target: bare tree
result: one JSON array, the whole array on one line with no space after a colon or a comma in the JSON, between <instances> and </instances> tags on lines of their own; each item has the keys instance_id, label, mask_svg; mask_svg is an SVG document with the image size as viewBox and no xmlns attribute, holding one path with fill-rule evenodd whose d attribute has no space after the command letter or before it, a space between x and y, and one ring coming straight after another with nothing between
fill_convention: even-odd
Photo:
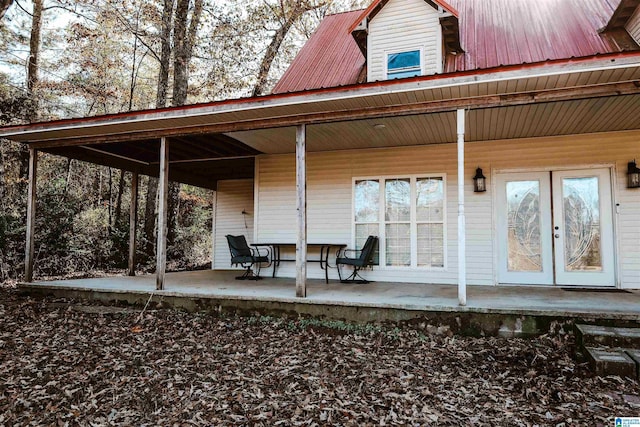
<instances>
[{"instance_id":1,"label":"bare tree","mask_svg":"<svg viewBox=\"0 0 640 427\"><path fill-rule=\"evenodd\" d=\"M0 0L0 20L3 18L6 12L13 2L13 0Z\"/></svg>"},{"instance_id":2,"label":"bare tree","mask_svg":"<svg viewBox=\"0 0 640 427\"><path fill-rule=\"evenodd\" d=\"M173 95L172 105L177 106L185 104L187 100L188 78L188 68L193 52L193 47L197 33L198 28L203 7L203 0L194 0L193 6L193 10L190 21L188 15L190 0L178 0L174 21L174 72Z\"/></svg>"},{"instance_id":3,"label":"bare tree","mask_svg":"<svg viewBox=\"0 0 640 427\"><path fill-rule=\"evenodd\" d=\"M314 2L311 0L297 0L294 2L284 0L280 0L278 8L272 11L279 16L280 26L276 29L273 37L265 52L258 72L257 81L252 92L252 96L258 96L263 94L268 81L268 76L272 65L285 38L295 23L301 18L304 13L324 6L325 2Z\"/></svg>"}]
</instances>

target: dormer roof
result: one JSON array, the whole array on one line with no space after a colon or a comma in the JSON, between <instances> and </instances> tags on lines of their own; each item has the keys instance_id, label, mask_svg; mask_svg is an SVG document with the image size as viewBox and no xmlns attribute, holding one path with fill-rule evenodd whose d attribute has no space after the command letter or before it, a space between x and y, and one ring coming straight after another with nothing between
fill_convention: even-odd
<instances>
[{"instance_id":1,"label":"dormer roof","mask_svg":"<svg viewBox=\"0 0 640 427\"><path fill-rule=\"evenodd\" d=\"M435 9L443 11L440 20L443 30L443 41L446 53L453 53L457 54L463 52L460 41L459 26L459 14L456 8L442 0L423 0L428 4ZM353 36L364 55L366 55L366 46L367 28L368 24L376 15L390 0L375 0L369 7L362 12L348 30Z\"/></svg>"},{"instance_id":2,"label":"dormer roof","mask_svg":"<svg viewBox=\"0 0 640 427\"><path fill-rule=\"evenodd\" d=\"M350 33L357 29L358 26L365 20L369 20L373 18L378 11L384 7L389 0L374 0L371 5L361 12L361 13L351 26L349 29ZM458 11L446 2L442 0L424 0L431 5L437 9L439 5L441 8L457 18L458 18Z\"/></svg>"}]
</instances>

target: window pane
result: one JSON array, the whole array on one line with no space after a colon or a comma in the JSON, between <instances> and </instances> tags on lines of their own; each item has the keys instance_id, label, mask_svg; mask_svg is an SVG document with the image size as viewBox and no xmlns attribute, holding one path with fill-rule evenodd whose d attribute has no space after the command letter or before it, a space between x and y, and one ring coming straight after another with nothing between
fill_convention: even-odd
<instances>
[{"instance_id":1,"label":"window pane","mask_svg":"<svg viewBox=\"0 0 640 427\"><path fill-rule=\"evenodd\" d=\"M386 224L386 266L410 266L411 262L410 237L410 224Z\"/></svg>"},{"instance_id":2,"label":"window pane","mask_svg":"<svg viewBox=\"0 0 640 427\"><path fill-rule=\"evenodd\" d=\"M410 195L410 179L399 179L397 180L387 180L385 183L385 215L386 221L409 221L410 219L411 200Z\"/></svg>"},{"instance_id":3,"label":"window pane","mask_svg":"<svg viewBox=\"0 0 640 427\"><path fill-rule=\"evenodd\" d=\"M404 70L398 71L392 71L394 72L389 71L387 74L388 79L401 78L406 78L410 77L419 76L421 75L421 71L418 67L417 69Z\"/></svg>"},{"instance_id":4,"label":"window pane","mask_svg":"<svg viewBox=\"0 0 640 427\"><path fill-rule=\"evenodd\" d=\"M378 180L363 180L355 182L355 222L364 222L379 221L379 201L380 195L379 193L380 185Z\"/></svg>"},{"instance_id":5,"label":"window pane","mask_svg":"<svg viewBox=\"0 0 640 427\"><path fill-rule=\"evenodd\" d=\"M416 184L416 205L417 221L443 221L444 186L442 178L418 178Z\"/></svg>"},{"instance_id":6,"label":"window pane","mask_svg":"<svg viewBox=\"0 0 640 427\"><path fill-rule=\"evenodd\" d=\"M417 255L418 261L418 266L437 267L444 267L444 247L443 224L417 224L417 237L418 251Z\"/></svg>"},{"instance_id":7,"label":"window pane","mask_svg":"<svg viewBox=\"0 0 640 427\"><path fill-rule=\"evenodd\" d=\"M419 49L414 51L391 54L388 55L388 65L387 69L391 72L391 71L403 68L409 68L420 67L420 53Z\"/></svg>"},{"instance_id":8,"label":"window pane","mask_svg":"<svg viewBox=\"0 0 640 427\"><path fill-rule=\"evenodd\" d=\"M369 235L378 236L379 234L379 223L374 223L372 224L356 224L355 229L356 233L356 237L355 248L360 250L364 245ZM378 266L379 262L379 247L376 247L373 259L373 264ZM353 256L353 254L349 254L349 256Z\"/></svg>"}]
</instances>

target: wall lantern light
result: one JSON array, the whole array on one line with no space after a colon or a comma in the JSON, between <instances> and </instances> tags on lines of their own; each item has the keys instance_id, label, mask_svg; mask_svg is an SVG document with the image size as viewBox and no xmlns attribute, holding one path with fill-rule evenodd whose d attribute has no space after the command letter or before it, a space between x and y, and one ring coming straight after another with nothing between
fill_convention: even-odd
<instances>
[{"instance_id":1,"label":"wall lantern light","mask_svg":"<svg viewBox=\"0 0 640 427\"><path fill-rule=\"evenodd\" d=\"M627 182L627 188L640 188L640 168L638 168L634 158L634 161L628 163Z\"/></svg>"},{"instance_id":2,"label":"wall lantern light","mask_svg":"<svg viewBox=\"0 0 640 427\"><path fill-rule=\"evenodd\" d=\"M478 193L485 192L486 190L486 177L483 175L482 170L479 166L476 170L476 174L473 179L474 185L474 192Z\"/></svg>"}]
</instances>

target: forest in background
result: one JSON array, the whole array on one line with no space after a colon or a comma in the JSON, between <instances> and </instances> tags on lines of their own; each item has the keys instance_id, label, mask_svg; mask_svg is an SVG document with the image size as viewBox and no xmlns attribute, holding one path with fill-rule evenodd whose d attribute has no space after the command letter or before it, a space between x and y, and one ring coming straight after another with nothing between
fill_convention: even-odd
<instances>
[{"instance_id":1,"label":"forest in background","mask_svg":"<svg viewBox=\"0 0 640 427\"><path fill-rule=\"evenodd\" d=\"M364 7L364 0L0 0L0 126L75 117L83 117L267 94L325 15ZM41 153L39 157L35 246L35 278L95 274L125 269L127 261L131 173ZM28 154L26 146L0 139L0 282L19 280L24 270ZM210 262L213 193L209 190L171 183L169 194L168 270L205 268ZM154 271L157 194L157 178L140 177L137 270Z\"/></svg>"}]
</instances>

